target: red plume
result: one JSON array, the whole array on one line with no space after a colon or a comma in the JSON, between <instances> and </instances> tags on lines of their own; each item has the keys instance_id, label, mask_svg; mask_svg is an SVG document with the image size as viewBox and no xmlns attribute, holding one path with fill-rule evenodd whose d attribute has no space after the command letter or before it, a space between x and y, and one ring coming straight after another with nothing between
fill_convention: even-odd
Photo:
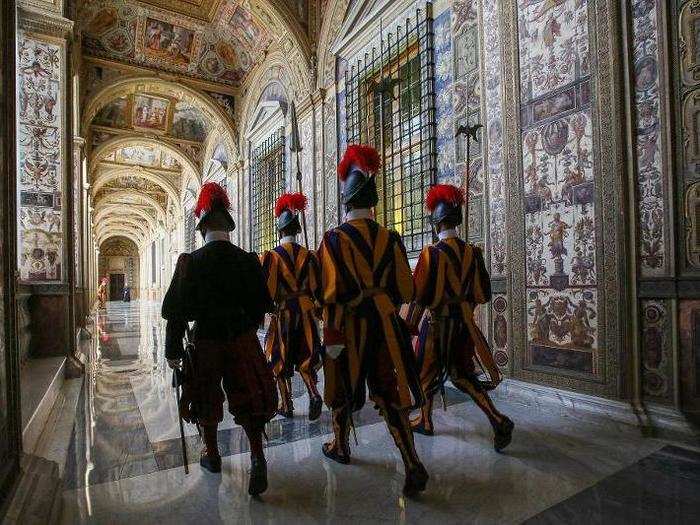
<instances>
[{"instance_id":1,"label":"red plume","mask_svg":"<svg viewBox=\"0 0 700 525\"><path fill-rule=\"evenodd\" d=\"M203 185L200 191L199 197L194 212L195 216L199 218L203 212L209 211L216 204L217 204L226 209L230 209L230 202L228 196L223 188L218 183L210 182Z\"/></svg>"},{"instance_id":2,"label":"red plume","mask_svg":"<svg viewBox=\"0 0 700 525\"><path fill-rule=\"evenodd\" d=\"M428 211L432 213L440 202L446 202L454 206L461 206L464 204L465 198L463 190L455 186L447 184L439 184L431 187L426 197L426 206Z\"/></svg>"},{"instance_id":3,"label":"red plume","mask_svg":"<svg viewBox=\"0 0 700 525\"><path fill-rule=\"evenodd\" d=\"M366 173L371 173L377 172L381 164L380 156L374 147L366 145L349 145L341 161L338 166L338 175L341 181L345 181L347 177L350 168L353 164L357 166Z\"/></svg>"},{"instance_id":4,"label":"red plume","mask_svg":"<svg viewBox=\"0 0 700 525\"><path fill-rule=\"evenodd\" d=\"M306 210L307 200L305 194L298 192L300 193L287 193L282 195L277 199L275 207L275 217L279 217L284 210L288 209L293 212L298 211L300 212Z\"/></svg>"}]
</instances>

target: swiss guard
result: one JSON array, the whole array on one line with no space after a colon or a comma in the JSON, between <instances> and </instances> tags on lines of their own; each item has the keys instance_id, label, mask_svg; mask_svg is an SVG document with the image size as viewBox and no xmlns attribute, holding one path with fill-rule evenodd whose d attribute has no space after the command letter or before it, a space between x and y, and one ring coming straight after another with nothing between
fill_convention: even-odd
<instances>
[{"instance_id":1,"label":"swiss guard","mask_svg":"<svg viewBox=\"0 0 700 525\"><path fill-rule=\"evenodd\" d=\"M302 193L289 193L281 196L276 202L275 213L280 240L279 246L263 254L262 262L269 292L275 304L265 341L266 355L275 375L280 393L280 406L278 411L283 417L292 418L294 413L290 384L295 369L299 372L308 391L310 401L308 418L313 421L320 417L323 402L317 388L317 371L320 367L320 339L316 323L314 293L319 284L319 264L315 253L297 243L297 235L301 233L300 214L305 211L307 199Z\"/></svg>"},{"instance_id":2,"label":"swiss guard","mask_svg":"<svg viewBox=\"0 0 700 525\"><path fill-rule=\"evenodd\" d=\"M162 305L162 316L167 320L165 355L171 368L180 369L186 356L192 363L191 377L186 377L179 408L183 419L201 426L204 445L199 464L211 473L221 472L221 458L217 442L217 428L223 417L223 404L225 399L236 422L243 427L250 444L251 466L248 490L251 495L261 494L267 487L267 469L262 440L265 424L274 417L277 407L277 395L273 375L268 366L256 334L257 328L272 307L263 272L256 254L246 252L230 242L229 235L236 225L229 212L229 199L222 187L214 183L207 183L202 187L194 213L199 220L196 227L204 238L204 246L190 254L180 254L173 278ZM183 338L188 330L188 321L195 321L191 340L195 348L187 353L183 347Z\"/></svg>"},{"instance_id":3,"label":"swiss guard","mask_svg":"<svg viewBox=\"0 0 700 525\"><path fill-rule=\"evenodd\" d=\"M321 267L321 288L319 298L323 308L325 354L323 359L325 403L332 409L334 440L323 445L322 452L326 457L343 464L349 463L351 454L349 440L353 413L364 406L367 384L369 395L383 417L403 459L405 470L404 494L410 497L424 491L429 477L416 452L409 421L409 411L424 403L408 329L398 313L400 305L412 300L414 289L405 248L398 234L383 227L373 220L371 210L378 202L375 174L381 165L378 153L370 146L352 145L347 150L338 168L339 179L343 182L342 201L347 210L345 223L325 233L319 252Z\"/></svg>"},{"instance_id":4,"label":"swiss guard","mask_svg":"<svg viewBox=\"0 0 700 525\"><path fill-rule=\"evenodd\" d=\"M423 247L414 274L416 294L415 303L409 308L408 321L410 326L417 327L416 354L421 371L421 382L427 401L421 409L419 416L411 421L413 431L426 435L434 435L434 428L431 413L435 395L441 393L444 397L444 383L448 377L454 386L471 397L488 418L494 430L494 449L499 452L510 443L514 425L512 421L497 410L487 393L502 381L502 376L494 361L488 344L474 319L474 308L491 300L490 281L481 250L459 238L456 229L462 222L462 208L465 199L462 190L452 185L435 185L429 191L426 202L432 224L439 238L437 244ZM489 380L481 381L475 365L475 359Z\"/></svg>"}]
</instances>

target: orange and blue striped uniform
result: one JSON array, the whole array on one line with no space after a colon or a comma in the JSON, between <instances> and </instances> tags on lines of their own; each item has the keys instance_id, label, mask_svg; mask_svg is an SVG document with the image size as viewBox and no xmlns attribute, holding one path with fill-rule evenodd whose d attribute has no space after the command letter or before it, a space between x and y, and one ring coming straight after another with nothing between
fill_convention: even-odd
<instances>
[{"instance_id":1,"label":"orange and blue striped uniform","mask_svg":"<svg viewBox=\"0 0 700 525\"><path fill-rule=\"evenodd\" d=\"M318 298L323 308L323 318L327 333L342 333L345 349L337 359L324 357L325 403L332 408L341 408L351 402L355 411L365 403L365 382L369 385L370 396L377 405L400 409L422 405L423 399L408 330L397 309L402 304L412 300L414 291L412 276L405 249L398 233L389 230L370 219L350 220L326 233L319 249L321 268L321 288Z\"/></svg>"},{"instance_id":2,"label":"orange and blue striped uniform","mask_svg":"<svg viewBox=\"0 0 700 525\"><path fill-rule=\"evenodd\" d=\"M272 315L265 341L266 354L276 376L291 377L296 366L307 385L309 380L316 382L316 372L320 365L320 357L321 345L315 319L316 304L314 300L319 284L319 266L316 254L295 242L282 244L264 254L262 258L263 270L267 283L268 290L276 306L276 310Z\"/></svg>"},{"instance_id":3,"label":"orange and blue striped uniform","mask_svg":"<svg viewBox=\"0 0 700 525\"><path fill-rule=\"evenodd\" d=\"M481 249L455 237L442 240L435 245L423 247L414 274L416 297L407 314L407 321L411 327L419 326L415 347L416 356L421 372L421 382L426 396L430 398L441 389L447 377L460 389L462 381L476 376L475 358L494 386L502 380L502 375L494 361L488 343L474 319L474 307L491 301L491 288Z\"/></svg>"}]
</instances>

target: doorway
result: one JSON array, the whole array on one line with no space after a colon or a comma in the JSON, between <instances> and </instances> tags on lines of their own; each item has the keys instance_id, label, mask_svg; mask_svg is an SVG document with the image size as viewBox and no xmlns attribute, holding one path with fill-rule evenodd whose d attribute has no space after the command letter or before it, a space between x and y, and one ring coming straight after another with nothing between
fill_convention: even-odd
<instances>
[{"instance_id":1,"label":"doorway","mask_svg":"<svg viewBox=\"0 0 700 525\"><path fill-rule=\"evenodd\" d=\"M121 273L111 273L110 276L110 296L109 294L110 301L118 301L122 299L124 290L125 278L125 274Z\"/></svg>"}]
</instances>

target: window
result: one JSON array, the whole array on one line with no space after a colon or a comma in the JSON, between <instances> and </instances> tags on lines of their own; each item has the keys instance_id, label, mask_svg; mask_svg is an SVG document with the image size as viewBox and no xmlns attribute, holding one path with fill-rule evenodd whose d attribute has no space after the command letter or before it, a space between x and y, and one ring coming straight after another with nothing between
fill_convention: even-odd
<instances>
[{"instance_id":1,"label":"window","mask_svg":"<svg viewBox=\"0 0 700 525\"><path fill-rule=\"evenodd\" d=\"M285 182L285 143L284 126L258 146L253 149L251 156L251 241L252 249L258 253L272 249L276 244L275 224L273 211L276 199L284 192Z\"/></svg>"},{"instance_id":2,"label":"window","mask_svg":"<svg viewBox=\"0 0 700 525\"><path fill-rule=\"evenodd\" d=\"M426 12L410 19L385 36L378 51L375 47L346 72L346 126L349 143L367 143L377 148L382 159L382 169L377 178L379 201L375 212L378 222L401 233L408 252L415 255L424 244L431 241L431 230L424 209L424 195L437 176L436 150L434 64L432 15L429 7Z\"/></svg>"}]
</instances>

